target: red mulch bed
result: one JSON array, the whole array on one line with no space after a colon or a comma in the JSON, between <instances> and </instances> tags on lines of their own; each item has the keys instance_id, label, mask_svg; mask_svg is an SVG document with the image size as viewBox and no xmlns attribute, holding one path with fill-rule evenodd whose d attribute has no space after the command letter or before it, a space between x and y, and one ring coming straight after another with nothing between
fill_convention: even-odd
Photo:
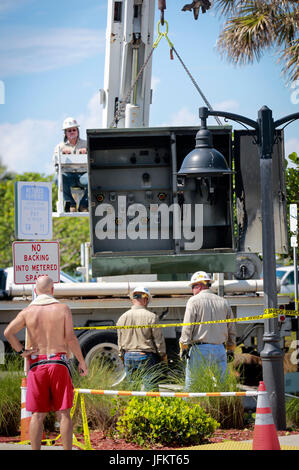
<instances>
[{"instance_id":1,"label":"red mulch bed","mask_svg":"<svg viewBox=\"0 0 299 470\"><path fill-rule=\"evenodd\" d=\"M90 439L92 448L96 450L142 450L142 447L136 444L126 442L122 439L106 437L102 431L90 431ZM249 440L253 438L253 428L249 429L242 429L244 430L232 429L224 430L220 429L216 430L213 436L209 439L207 443L219 443L227 440L238 441ZM16 443L20 441L20 437L0 437L0 443ZM159 445L151 446L151 450L169 450L177 448L179 446L168 447ZM299 434L299 429L294 431L278 431L278 435L282 436L294 434ZM84 439L83 435L76 435L78 441L84 443ZM58 435L52 432L48 437L53 439ZM60 439L55 445L61 445Z\"/></svg>"}]
</instances>

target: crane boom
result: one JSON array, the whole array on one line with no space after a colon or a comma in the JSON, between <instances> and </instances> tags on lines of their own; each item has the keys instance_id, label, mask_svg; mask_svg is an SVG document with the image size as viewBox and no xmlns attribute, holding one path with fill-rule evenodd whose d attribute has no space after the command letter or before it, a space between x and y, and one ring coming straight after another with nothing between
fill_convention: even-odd
<instances>
[{"instance_id":1,"label":"crane boom","mask_svg":"<svg viewBox=\"0 0 299 470\"><path fill-rule=\"evenodd\" d=\"M117 112L116 126L120 128L149 127L149 111L151 100L151 61L150 59L140 78L130 93L132 87L141 68L152 49L153 43L155 4L154 0L108 0L105 67L104 78L104 87L101 91L101 102L103 106L103 113L102 128L109 128L115 121L115 117Z\"/></svg>"}]
</instances>

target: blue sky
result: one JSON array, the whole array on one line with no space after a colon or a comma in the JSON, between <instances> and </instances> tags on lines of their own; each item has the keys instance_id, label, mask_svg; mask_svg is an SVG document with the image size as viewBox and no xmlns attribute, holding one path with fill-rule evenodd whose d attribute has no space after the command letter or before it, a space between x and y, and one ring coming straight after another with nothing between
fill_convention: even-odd
<instances>
[{"instance_id":1,"label":"blue sky","mask_svg":"<svg viewBox=\"0 0 299 470\"><path fill-rule=\"evenodd\" d=\"M102 110L99 99L99 89L103 87L105 54L105 33L107 17L107 0L0 0L0 155L3 163L11 170L21 173L25 171L36 171L48 174L53 173L52 156L55 145L62 140L61 124L66 116L75 116L81 125L82 138L87 128L100 128ZM259 63L240 67L229 63L217 53L216 42L223 21L211 10L194 21L192 12L181 12L185 0L168 0L164 18L169 22L169 37L214 109L221 109L244 115L255 120L259 109L265 104L273 110L274 120L299 111L299 81L291 87L287 86L273 50L268 50ZM153 55L152 86L154 90L150 116L150 126L198 125L198 109L204 103L177 59L170 60L168 43L163 38ZM299 120L285 128L286 154L295 151L299 154ZM209 124L215 125L214 118L209 118ZM157 9L157 23L160 13Z\"/></svg>"}]
</instances>

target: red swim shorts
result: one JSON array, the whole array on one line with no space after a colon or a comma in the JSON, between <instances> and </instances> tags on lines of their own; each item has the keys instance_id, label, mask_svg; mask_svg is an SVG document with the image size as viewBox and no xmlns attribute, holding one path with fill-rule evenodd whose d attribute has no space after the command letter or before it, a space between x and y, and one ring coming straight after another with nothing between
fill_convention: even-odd
<instances>
[{"instance_id":1,"label":"red swim shorts","mask_svg":"<svg viewBox=\"0 0 299 470\"><path fill-rule=\"evenodd\" d=\"M29 364L30 369L28 374L27 381L26 406L27 411L36 412L44 412L64 410L72 407L73 403L74 389L70 375L67 362L64 358L63 353L49 356L43 355L35 356L34 359L30 359ZM62 362L57 363L56 361Z\"/></svg>"}]
</instances>

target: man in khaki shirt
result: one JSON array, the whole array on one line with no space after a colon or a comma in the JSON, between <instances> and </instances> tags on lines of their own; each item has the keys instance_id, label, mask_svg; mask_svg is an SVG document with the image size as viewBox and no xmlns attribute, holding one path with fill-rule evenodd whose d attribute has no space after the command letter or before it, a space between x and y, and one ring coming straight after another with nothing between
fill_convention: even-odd
<instances>
[{"instance_id":1,"label":"man in khaki shirt","mask_svg":"<svg viewBox=\"0 0 299 470\"><path fill-rule=\"evenodd\" d=\"M227 369L227 355L224 344L229 354L232 354L235 348L236 332L235 323L217 323L212 324L190 325L183 326L180 341L180 357L188 356L186 367L186 377L185 381L186 389L189 390L192 382L192 377L203 363L208 366L217 366L219 371L220 377L224 377ZM209 321L225 320L233 318L232 310L226 299L215 294L209 290L211 280L208 274L202 271L195 272L191 279L190 284L192 288L193 296L187 302L184 319L184 323L193 323Z\"/></svg>"},{"instance_id":2,"label":"man in khaki shirt","mask_svg":"<svg viewBox=\"0 0 299 470\"><path fill-rule=\"evenodd\" d=\"M146 328L138 328L118 329L118 344L121 357L123 358L126 372L129 379L133 378L134 373L137 369L141 370L146 366L147 371L149 371L150 367L162 361L167 364L167 360L165 340L161 328L151 328L150 326ZM144 287L138 287L134 289L132 297L132 308L123 314L117 322L117 326L128 326L149 325L157 323L158 319L156 314L146 309L151 297L149 290ZM143 378L145 388L149 389L153 384L148 372Z\"/></svg>"}]
</instances>

